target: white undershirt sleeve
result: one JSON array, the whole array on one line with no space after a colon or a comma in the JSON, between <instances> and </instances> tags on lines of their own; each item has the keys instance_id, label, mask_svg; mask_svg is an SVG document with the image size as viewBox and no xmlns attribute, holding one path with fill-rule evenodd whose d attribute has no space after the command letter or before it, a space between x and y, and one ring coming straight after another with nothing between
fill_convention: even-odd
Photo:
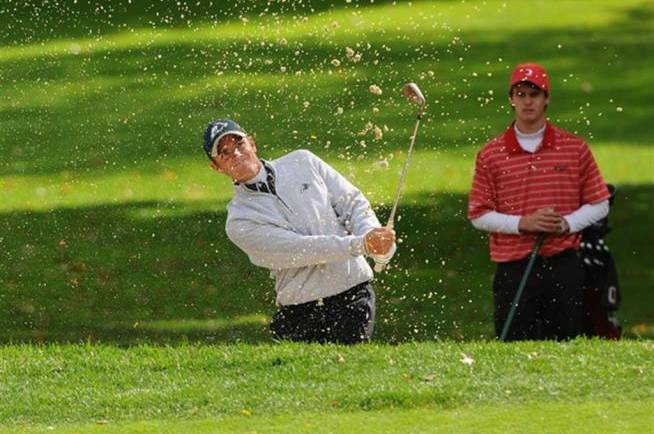
<instances>
[{"instance_id":1,"label":"white undershirt sleeve","mask_svg":"<svg viewBox=\"0 0 654 434\"><path fill-rule=\"evenodd\" d=\"M570 228L570 233L575 233L580 231L607 216L609 211L609 201L605 200L596 204L587 204L582 206L574 212L563 217ZM491 211L470 222L477 229L489 232L516 234L520 233L518 227L521 216L511 215Z\"/></svg>"},{"instance_id":2,"label":"white undershirt sleeve","mask_svg":"<svg viewBox=\"0 0 654 434\"><path fill-rule=\"evenodd\" d=\"M490 232L513 234L520 234L518 227L521 216L505 214L494 211L491 211L471 221L472 225L477 229Z\"/></svg>"},{"instance_id":3,"label":"white undershirt sleeve","mask_svg":"<svg viewBox=\"0 0 654 434\"><path fill-rule=\"evenodd\" d=\"M586 204L582 206L574 212L563 217L567 222L570 229L569 233L575 233L580 231L607 216L609 211L609 200L605 200L595 204Z\"/></svg>"}]
</instances>

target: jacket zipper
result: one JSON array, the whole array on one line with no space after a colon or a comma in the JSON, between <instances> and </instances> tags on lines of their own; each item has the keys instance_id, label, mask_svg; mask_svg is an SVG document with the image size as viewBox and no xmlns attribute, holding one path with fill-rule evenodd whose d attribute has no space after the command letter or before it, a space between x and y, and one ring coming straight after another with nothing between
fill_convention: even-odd
<instances>
[{"instance_id":1,"label":"jacket zipper","mask_svg":"<svg viewBox=\"0 0 654 434\"><path fill-rule=\"evenodd\" d=\"M293 214L295 214L282 198L279 195L275 194L274 195L284 206L287 210Z\"/></svg>"},{"instance_id":2,"label":"jacket zipper","mask_svg":"<svg viewBox=\"0 0 654 434\"><path fill-rule=\"evenodd\" d=\"M271 172L272 171L274 183L274 188L275 192L274 195L284 206L291 214L295 214L282 198L278 195L277 190L277 174L275 170L271 167L270 168Z\"/></svg>"}]
</instances>

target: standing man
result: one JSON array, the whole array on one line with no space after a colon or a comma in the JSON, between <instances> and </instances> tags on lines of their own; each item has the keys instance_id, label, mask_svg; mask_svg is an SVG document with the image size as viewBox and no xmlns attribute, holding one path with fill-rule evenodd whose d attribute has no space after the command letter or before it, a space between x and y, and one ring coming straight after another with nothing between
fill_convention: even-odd
<instances>
[{"instance_id":1,"label":"standing man","mask_svg":"<svg viewBox=\"0 0 654 434\"><path fill-rule=\"evenodd\" d=\"M499 339L532 249L539 234L545 235L545 240L518 305L506 340L545 339L570 339L582 334L583 300L583 268L578 254L581 230L607 215L609 193L589 148L584 140L549 123L545 115L550 99L550 82L546 71L538 64L522 64L516 66L510 78L509 101L515 112L515 120L506 131L486 144L477 155L471 191L469 195L468 216L474 227L490 233L490 257L497 265L493 283L495 331Z\"/></svg>"},{"instance_id":2,"label":"standing man","mask_svg":"<svg viewBox=\"0 0 654 434\"><path fill-rule=\"evenodd\" d=\"M352 344L369 340L373 331L375 316L375 295L370 282L374 275L364 256L370 256L377 262L388 263L395 251L395 233L381 226L364 195L328 164L307 150L294 151L276 160L267 161L259 159L254 139L232 120L218 120L209 124L204 134L204 148L213 169L229 177L234 183L234 196L228 206L226 232L231 241L247 254L252 264L269 269L275 281L276 299L279 309L272 319L270 327L274 338L280 340Z\"/></svg>"}]
</instances>

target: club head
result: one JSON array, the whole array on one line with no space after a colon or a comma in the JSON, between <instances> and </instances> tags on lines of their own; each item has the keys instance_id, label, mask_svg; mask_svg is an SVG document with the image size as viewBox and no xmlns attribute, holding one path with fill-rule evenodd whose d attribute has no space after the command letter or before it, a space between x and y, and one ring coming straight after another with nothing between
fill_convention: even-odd
<instances>
[{"instance_id":1,"label":"club head","mask_svg":"<svg viewBox=\"0 0 654 434\"><path fill-rule=\"evenodd\" d=\"M402 91L403 95L409 99L413 103L419 106L421 110L424 109L425 99L423 95L418 86L414 83L407 83L403 86Z\"/></svg>"}]
</instances>

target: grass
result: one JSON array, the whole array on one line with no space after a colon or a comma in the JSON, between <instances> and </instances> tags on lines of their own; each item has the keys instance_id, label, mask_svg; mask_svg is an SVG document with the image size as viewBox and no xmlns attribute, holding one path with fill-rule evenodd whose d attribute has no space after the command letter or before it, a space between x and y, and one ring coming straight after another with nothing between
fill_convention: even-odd
<instances>
[{"instance_id":1,"label":"grass","mask_svg":"<svg viewBox=\"0 0 654 434\"><path fill-rule=\"evenodd\" d=\"M318 1L243 4L236 8L218 0L210 13L200 4L116 2L101 7L84 3L0 6L0 57L0 286L0 397L0 423L6 430L82 432L162 431L235 432L341 431L351 426L362 432L428 432L435 425L456 431L643 431L652 424L651 340L654 335L654 273L649 256L654 236L648 225L654 201L654 155L650 130L653 64L647 55L654 47L654 7L641 0L532 2L519 9L504 1L377 2L334 6ZM606 180L618 186L618 199L610 218L615 230L607 238L617 262L624 297L619 316L630 340L619 344L583 340L564 345L533 343L501 346L492 342L491 276L486 241L464 218L475 153L481 144L504 129L512 117L506 103L506 81L512 65L528 59L546 64L554 84L549 116L557 124L587 138ZM365 192L382 218L386 216L413 123L413 112L396 90L407 80L417 81L429 101L397 226L402 242L392 269L377 278L378 318L373 345L350 348L282 345L270 347L266 325L274 307L272 282L226 239L223 229L230 182L210 172L200 147L203 128L210 119L229 114L256 135L261 155L270 159L296 148L308 148L339 168ZM368 121L385 129L381 141L364 132ZM346 57L346 46L362 56L356 62ZM462 352L474 358L472 368L460 362ZM371 83L384 89L380 97L367 91Z\"/></svg>"},{"instance_id":2,"label":"grass","mask_svg":"<svg viewBox=\"0 0 654 434\"><path fill-rule=\"evenodd\" d=\"M16 180L0 223L11 235L2 240L10 261L5 271L5 288L0 302L10 314L1 319L3 341L76 341L88 339L120 343L156 341L173 342L182 339L220 341L267 341L266 321L274 308L269 282L264 272L250 266L246 257L228 242L221 228L230 187L226 180L218 179L200 162L152 172L111 173L96 178L72 173L43 178L36 184ZM421 151L416 155L397 227L403 242L392 272L380 276L377 284L380 306L376 340L388 342L451 337L468 339L492 337L491 302L488 289L493 270L486 253L486 240L465 221L466 192L473 147L460 151ZM652 172L647 170L647 148L604 145L595 147L599 162L620 161L621 165L606 164L605 177L619 184L619 198L611 219L617 230L608 239L618 261L625 302L619 314L630 334L633 327L652 323L652 270L645 252L653 239L637 222L648 221ZM398 156L385 171L369 161L334 160L336 165L366 191L383 216L386 212L402 157Z\"/></svg>"},{"instance_id":3,"label":"grass","mask_svg":"<svg viewBox=\"0 0 654 434\"><path fill-rule=\"evenodd\" d=\"M463 431L493 433L515 432L519 433L540 432L644 432L652 425L652 400L637 401L614 401L577 404L571 412L569 404L552 403L526 404L512 404L500 407L494 406L459 407L455 409L395 409L391 411L365 411L342 413L302 413L297 415L255 416L248 414L196 420L167 420L125 423L114 423L104 420L99 420L92 424L78 425L45 426L27 431L16 429L14 433L31 432L52 432L56 427L62 431L81 433L122 433L126 432L149 433L171 433L182 432L205 433L275 433L296 432L319 433L352 432L392 434L400 431L413 434L438 432L449 433L458 433Z\"/></svg>"},{"instance_id":4,"label":"grass","mask_svg":"<svg viewBox=\"0 0 654 434\"><path fill-rule=\"evenodd\" d=\"M492 406L517 406L519 412L527 413L541 403L552 407L545 420L563 405L569 405L572 413L578 403L580 415L597 408L605 408L612 400L615 406L634 404L632 424L645 423L639 416L644 410L653 408L652 343L647 341L610 342L579 340L566 344L529 342L511 345L488 342L457 343L453 342L404 344L399 346L369 345L348 348L328 345L183 345L178 347L138 346L127 349L97 345L17 346L0 349L1 370L6 380L2 385L2 395L16 398L0 402L0 419L17 428L26 423L63 427L88 421L109 421L111 425L143 420L161 420L165 427L177 419L199 420L224 416L236 426L248 424L243 419L251 415L264 421L268 415L280 423L293 421L293 413L309 424L315 414L336 424L334 413L365 420L365 412L422 409L431 411L435 417L449 418L458 409L466 414L479 407L487 414ZM401 424L411 412L400 412L393 423Z\"/></svg>"}]
</instances>

